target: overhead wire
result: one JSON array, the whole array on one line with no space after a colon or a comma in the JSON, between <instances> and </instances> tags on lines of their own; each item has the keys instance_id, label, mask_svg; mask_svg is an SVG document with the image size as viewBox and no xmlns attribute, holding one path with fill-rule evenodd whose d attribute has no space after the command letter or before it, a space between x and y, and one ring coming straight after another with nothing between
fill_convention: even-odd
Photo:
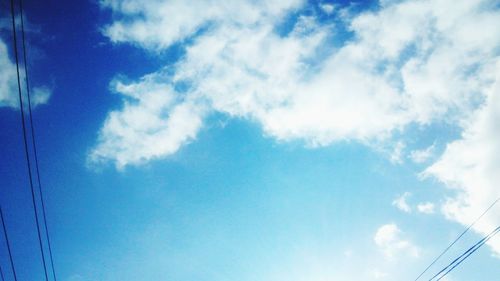
<instances>
[{"instance_id":1,"label":"overhead wire","mask_svg":"<svg viewBox=\"0 0 500 281\"><path fill-rule=\"evenodd\" d=\"M478 217L450 244L430 263L417 277L414 281L416 281L420 279L439 259L446 253L447 253L449 249L459 241L479 220L494 206L500 201L500 197L499 197Z\"/></svg>"},{"instance_id":2,"label":"overhead wire","mask_svg":"<svg viewBox=\"0 0 500 281\"><path fill-rule=\"evenodd\" d=\"M432 277L428 280L430 281L437 277L442 273L452 266L458 261L465 256L484 241L485 241L488 236L487 236L485 237L484 237L479 241L468 249L468 250L463 253L458 257L453 260L450 264L445 267L440 271L437 273Z\"/></svg>"},{"instance_id":3,"label":"overhead wire","mask_svg":"<svg viewBox=\"0 0 500 281\"><path fill-rule=\"evenodd\" d=\"M42 189L42 185L40 176L38 156L37 149L35 132L33 118L31 102L30 88L29 84L28 65L26 45L24 22L23 0L19 0L20 17L22 41L22 46L24 63L26 91L27 95L29 119L30 126L32 139L32 146L34 158L35 170L37 178L38 184L38 189L40 197L41 207L46 239L47 239L47 243L49 254L51 268L54 279L54 281L57 281L53 258L51 243L49 232L47 224L47 219L44 200Z\"/></svg>"},{"instance_id":4,"label":"overhead wire","mask_svg":"<svg viewBox=\"0 0 500 281\"><path fill-rule=\"evenodd\" d=\"M3 231L7 247L9 259L11 267L12 272L14 277L14 281L17 281L17 277L13 260L10 244L8 237L8 233L7 231L5 222L2 209L0 205L0 218L2 222Z\"/></svg>"},{"instance_id":5,"label":"overhead wire","mask_svg":"<svg viewBox=\"0 0 500 281\"><path fill-rule=\"evenodd\" d=\"M439 281L459 265L482 246L492 238L498 233L500 232L500 226L499 226L478 242L471 247L461 255L450 263L449 265L444 268L430 279L429 281L430 281L438 276L440 277L435 281Z\"/></svg>"},{"instance_id":6,"label":"overhead wire","mask_svg":"<svg viewBox=\"0 0 500 281\"><path fill-rule=\"evenodd\" d=\"M14 0L10 0L11 8L11 15L13 34L13 43L14 55L16 64L16 68L18 88L19 102L21 117L23 136L24 146L30 186L32 201L34 212L38 238L44 271L46 281L49 281L47 270L40 229L40 225L39 221L37 208L36 204L32 173L31 168L28 145L26 128L26 124L24 110L21 87L20 77L19 62L19 57L18 53L17 44L16 24L15 15Z\"/></svg>"}]
</instances>

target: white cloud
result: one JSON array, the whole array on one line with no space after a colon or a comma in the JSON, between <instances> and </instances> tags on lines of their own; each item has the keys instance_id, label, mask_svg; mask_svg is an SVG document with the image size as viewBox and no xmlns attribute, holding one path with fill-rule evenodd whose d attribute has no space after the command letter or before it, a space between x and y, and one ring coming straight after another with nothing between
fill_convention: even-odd
<instances>
[{"instance_id":1,"label":"white cloud","mask_svg":"<svg viewBox=\"0 0 500 281\"><path fill-rule=\"evenodd\" d=\"M455 191L457 195L448 199L443 208L445 215L449 218L465 225L469 224L485 210L495 199L500 197L500 189L498 185L500 180L500 61L497 59L496 69L490 69L496 77L496 83L489 88L484 105L476 111L473 117L463 124L464 130L461 139L454 141L448 145L443 155L431 166L425 171L424 175L435 177L444 183L451 189ZM475 225L474 230L482 234L487 234L498 225L500 218L500 204L493 208ZM500 240L491 240L490 244L498 255L500 252Z\"/></svg>"},{"instance_id":2,"label":"white cloud","mask_svg":"<svg viewBox=\"0 0 500 281\"><path fill-rule=\"evenodd\" d=\"M41 86L43 87L34 87L32 90L31 96L31 100L32 106L36 106L44 104L46 104L50 98L52 91L51 89L45 86Z\"/></svg>"},{"instance_id":3,"label":"white cloud","mask_svg":"<svg viewBox=\"0 0 500 281\"><path fill-rule=\"evenodd\" d=\"M298 6L303 2L299 0L273 1L256 1L238 0L215 3L208 0L201 0L193 2L180 0L160 1L114 0L101 0L101 6L112 10L119 19L104 28L104 34L114 42L129 42L151 50L161 50L178 41L194 35L201 26L211 23L218 25L234 25L249 26L260 23L264 20L269 21L290 9Z\"/></svg>"},{"instance_id":4,"label":"white cloud","mask_svg":"<svg viewBox=\"0 0 500 281\"><path fill-rule=\"evenodd\" d=\"M390 156L390 160L392 163L401 164L403 163L404 150L406 146L402 141L398 141L395 145L393 150Z\"/></svg>"},{"instance_id":5,"label":"white cloud","mask_svg":"<svg viewBox=\"0 0 500 281\"><path fill-rule=\"evenodd\" d=\"M311 146L327 145L340 140L353 140L365 143L379 143L391 138L393 132L404 130L410 123L427 124L437 121L458 124L465 129L462 138L448 145L443 155L424 174L434 176L459 193L445 204L444 210L447 217L466 225L500 194L495 184L500 182L500 147L498 71L498 60L500 15L492 0L385 1L379 11L359 14L344 19L355 37L338 48L330 47L332 36L337 39L335 26L321 24L314 16L302 16L289 34L277 34L276 29L289 11L294 11L304 3L300 1L231 1L222 5L209 2L162 1L110 0L101 4L114 12L116 20L104 28L104 33L115 43L130 43L154 52L160 52L174 43L193 38L181 60L176 63L170 75L163 68L135 82L118 82L115 90L125 98L123 107L110 113L100 133L99 141L89 158L95 161L112 161L119 167L141 163L173 154L185 144L195 139L207 115L213 112L249 119L260 124L267 135L281 141L299 139ZM500 218L500 211L496 208L474 230L486 234ZM432 155L433 147L412 152L409 158L418 163L426 162ZM402 160L403 146L395 146L393 161ZM12 74L11 64L3 63L2 78ZM412 209L403 201L396 204L403 212ZM186 91L176 90L176 84L189 84ZM430 212L430 206L420 206L419 211ZM1 99L4 104L12 104L8 96ZM498 242L492 246L499 253L500 246ZM402 240L398 247L410 247ZM201 27L206 27L205 32L197 33Z\"/></svg>"},{"instance_id":6,"label":"white cloud","mask_svg":"<svg viewBox=\"0 0 500 281\"><path fill-rule=\"evenodd\" d=\"M340 140L353 140L365 143L382 142L412 123L427 124L436 120L450 122L467 120L484 97L484 92L495 79L490 72L500 44L500 35L495 31L500 22L497 10L491 8L488 1L450 0L428 1L393 1L385 3L379 11L364 13L344 18L355 37L337 49L332 46L331 36L337 40L335 26L318 22L315 16L300 16L289 34L278 34L275 27L282 24L286 14L298 9L306 3L302 1L232 1L223 5L205 1L188 4L184 1L168 1L106 0L101 5L113 11L115 20L103 29L112 42L130 43L155 53L187 38L193 38L187 46L185 55L170 69L174 74L165 74L163 69L148 75L157 77L153 87L164 87L166 95L189 100L189 106L202 107L203 115L195 109L187 120L177 123L166 117L175 107L168 104L144 113L162 123L169 122L169 129L184 137L171 138L170 133L160 134L134 127L134 138L123 137L111 126L114 115L131 121L121 123L123 130L143 110L147 111L151 108L141 105L148 95L135 95L136 104L125 103L123 108L110 114L101 132L101 140L93 154L102 160L112 160L120 166L143 163L149 159L164 157L176 152L182 145L196 137L206 115L217 112L253 120L261 125L266 135L281 141L299 139L311 146L324 146ZM151 138L160 143L170 143L169 148L147 145ZM190 85L186 91L176 91L176 83ZM189 132L182 133L190 119L194 123L189 126ZM130 85L141 84L143 79Z\"/></svg>"},{"instance_id":7,"label":"white cloud","mask_svg":"<svg viewBox=\"0 0 500 281\"><path fill-rule=\"evenodd\" d=\"M116 81L114 87L115 91L128 99L121 110L110 112L104 126L99 135L100 143L98 147L93 150L89 159L95 162L103 161L111 154L115 159L118 169L129 163L141 163L164 154L171 154L177 151L181 145L194 139L202 123L202 118L205 110L194 101L188 98L181 99L175 95L175 90L157 82L157 75L150 75L143 78L140 82L128 84Z\"/></svg>"},{"instance_id":8,"label":"white cloud","mask_svg":"<svg viewBox=\"0 0 500 281\"><path fill-rule=\"evenodd\" d=\"M403 233L396 224L392 223L381 226L377 231L374 237L374 241L377 246L382 250L384 254L387 258L392 259L399 255L404 255L412 257L418 257L420 251L418 247L408 240L403 238Z\"/></svg>"},{"instance_id":9,"label":"white cloud","mask_svg":"<svg viewBox=\"0 0 500 281\"><path fill-rule=\"evenodd\" d=\"M435 150L435 144L432 145L422 150L415 150L411 151L409 156L412 161L416 163L423 163L427 161L434 156Z\"/></svg>"},{"instance_id":10,"label":"white cloud","mask_svg":"<svg viewBox=\"0 0 500 281\"><path fill-rule=\"evenodd\" d=\"M0 66L1 64L0 73L0 108L4 107L19 108L19 101L17 79L16 66L9 56L9 51L6 43L0 38ZM43 86L41 87L36 87L32 88L31 98L32 106L35 107L42 104L46 104L51 95L51 90L47 87ZM20 68L21 83L24 83L24 68ZM22 84L23 95L25 95L24 88L25 90L24 84ZM23 96L23 101L27 102L27 97Z\"/></svg>"},{"instance_id":11,"label":"white cloud","mask_svg":"<svg viewBox=\"0 0 500 281\"><path fill-rule=\"evenodd\" d=\"M321 5L320 3L320 8L327 14L329 15L333 13L335 9L335 6L333 4L329 3L322 3Z\"/></svg>"},{"instance_id":12,"label":"white cloud","mask_svg":"<svg viewBox=\"0 0 500 281\"><path fill-rule=\"evenodd\" d=\"M406 192L400 196L393 201L392 204L392 205L397 207L400 210L404 212L409 213L411 212L411 208L408 203L407 200L411 195L411 193L407 192Z\"/></svg>"},{"instance_id":13,"label":"white cloud","mask_svg":"<svg viewBox=\"0 0 500 281\"><path fill-rule=\"evenodd\" d=\"M114 21L103 28L103 33L116 43L129 43L156 54L176 43L184 43L186 53L174 64L131 82L116 82L115 90L123 96L124 106L110 113L100 133L99 141L89 158L96 161L112 161L119 167L141 163L173 154L184 145L195 139L207 116L215 112L251 120L261 125L265 134L280 141L301 140L310 146L324 146L343 140L352 140L367 144L399 143L392 138L408 129L410 124L425 125L437 122L462 126L462 138L449 144L443 155L425 171L424 175L435 177L457 192L443 207L447 217L464 224L471 222L500 192L494 184L500 182L500 129L497 121L500 117L499 85L500 12L494 0L429 0L381 1L379 10L356 14L340 13L346 27L354 36L347 40L337 34L337 26L318 22L316 15L301 15L288 34L279 34L276 27L283 24L287 14L298 11L307 3L303 1L250 1L242 0L225 2L165 0L161 1L103 0L101 6L113 12ZM492 211L474 230L486 234L500 218L499 209ZM409 158L418 163L424 163L432 159L434 150L432 146L423 150L410 152ZM392 158L395 162L404 158L404 147L396 144ZM10 67L5 67L3 76L12 75ZM492 246L499 252L500 242ZM3 103L11 103L8 98L2 97ZM188 85L180 91L178 85Z\"/></svg>"},{"instance_id":14,"label":"white cloud","mask_svg":"<svg viewBox=\"0 0 500 281\"><path fill-rule=\"evenodd\" d=\"M424 202L426 203L421 203L417 205L417 208L418 212L426 214L433 214L435 209L435 205L433 203L429 202Z\"/></svg>"},{"instance_id":15,"label":"white cloud","mask_svg":"<svg viewBox=\"0 0 500 281\"><path fill-rule=\"evenodd\" d=\"M6 45L0 38L0 65L2 66L0 69L0 107L6 106L11 107L18 107L17 83L17 79L15 65L11 61L9 57L8 50Z\"/></svg>"}]
</instances>

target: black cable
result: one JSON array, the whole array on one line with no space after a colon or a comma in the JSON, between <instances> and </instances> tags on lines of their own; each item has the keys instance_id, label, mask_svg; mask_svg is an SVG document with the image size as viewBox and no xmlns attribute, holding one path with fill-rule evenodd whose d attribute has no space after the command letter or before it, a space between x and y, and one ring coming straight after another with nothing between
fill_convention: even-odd
<instances>
[{"instance_id":1,"label":"black cable","mask_svg":"<svg viewBox=\"0 0 500 281\"><path fill-rule=\"evenodd\" d=\"M444 270L440 271L440 273L444 271L445 269L450 268L449 270L448 270L435 281L437 281L441 280L443 278L450 272L459 265L466 259L476 251L499 232L500 232L500 226L493 231L473 246L470 248L458 258L456 259L446 267L445 268ZM456 261L461 258L458 262ZM452 266L451 268L449 267Z\"/></svg>"},{"instance_id":2,"label":"black cable","mask_svg":"<svg viewBox=\"0 0 500 281\"><path fill-rule=\"evenodd\" d=\"M414 281L416 281L434 265L451 247L465 234L489 211L492 207L500 201L500 197L499 197L477 218L459 235L456 239L441 252L439 256L438 256L432 261L430 265L426 267ZM433 278L429 279L432 280L432 279Z\"/></svg>"},{"instance_id":3,"label":"black cable","mask_svg":"<svg viewBox=\"0 0 500 281\"><path fill-rule=\"evenodd\" d=\"M438 279L435 281L438 281L445 277L445 276L460 264L471 255L476 251L499 232L500 232L500 227L498 227L498 228L488 235L487 238L482 239L482 240L481 244L476 247L471 251L464 257L452 267Z\"/></svg>"},{"instance_id":4,"label":"black cable","mask_svg":"<svg viewBox=\"0 0 500 281\"><path fill-rule=\"evenodd\" d=\"M442 273L445 271L459 260L469 253L470 252L475 248L486 240L488 236L485 236L479 241L462 254L458 257L453 260L450 264L437 273L431 278L428 280L430 281L437 277ZM497 230L496 228L495 231Z\"/></svg>"},{"instance_id":5,"label":"black cable","mask_svg":"<svg viewBox=\"0 0 500 281\"><path fill-rule=\"evenodd\" d=\"M20 77L19 64L18 52L17 47L17 39L15 17L14 0L10 0L11 8L11 14L13 33L13 46L16 64L17 77L18 87L19 101L21 117L23 133L24 146L27 165L32 198L32 202L34 211L37 230L38 239L41 253L45 276L45 280L48 281L48 277L43 246L41 237L40 228L37 209L36 205L34 188L33 183L29 153L24 112L23 102L22 97Z\"/></svg>"},{"instance_id":6,"label":"black cable","mask_svg":"<svg viewBox=\"0 0 500 281\"><path fill-rule=\"evenodd\" d=\"M32 144L35 163L35 169L37 177L38 184L38 188L40 196L42 214L47 242L52 272L53 273L54 281L57 281L54 265L49 232L47 224L47 220L41 182L39 168L36 144L35 132L33 118L31 103L31 99L28 75L28 65L27 56L24 23L23 14L23 1L19 0L22 41L23 55L24 62L25 68L25 76L26 88L28 103L28 109L30 121L30 125L32 140Z\"/></svg>"},{"instance_id":7,"label":"black cable","mask_svg":"<svg viewBox=\"0 0 500 281\"><path fill-rule=\"evenodd\" d=\"M4 235L6 241L7 247L10 263L14 278L15 281L17 281L17 277L13 260L11 250L9 241L6 227L5 223L1 206L0 207L0 216L2 223Z\"/></svg>"}]
</instances>

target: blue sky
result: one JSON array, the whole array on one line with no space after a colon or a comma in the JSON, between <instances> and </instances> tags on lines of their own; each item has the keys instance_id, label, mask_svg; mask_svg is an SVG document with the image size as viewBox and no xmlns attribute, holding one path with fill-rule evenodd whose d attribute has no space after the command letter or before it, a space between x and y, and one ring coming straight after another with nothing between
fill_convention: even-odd
<instances>
[{"instance_id":1,"label":"blue sky","mask_svg":"<svg viewBox=\"0 0 500 281\"><path fill-rule=\"evenodd\" d=\"M36 102L34 112L40 167L58 279L64 281L191 280L334 281L414 279L461 231L499 196L500 150L498 119L500 115L500 37L496 31L500 21L497 0L433 1L256 1L210 2L110 0L94 1L25 1L30 78ZM43 275L37 244L15 90L8 3L2 0L0 6L0 153L0 199L10 234L19 280L39 280ZM496 238L453 272L448 280L495 280L499 273L500 238ZM434 273L499 224L500 210L497 205L428 273ZM7 268L5 247L1 239L0 266Z\"/></svg>"}]
</instances>

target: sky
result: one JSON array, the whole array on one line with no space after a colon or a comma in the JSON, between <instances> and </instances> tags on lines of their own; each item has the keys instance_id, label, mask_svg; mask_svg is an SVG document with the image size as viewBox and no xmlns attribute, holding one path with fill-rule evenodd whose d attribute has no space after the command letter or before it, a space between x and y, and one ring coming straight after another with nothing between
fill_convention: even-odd
<instances>
[{"instance_id":1,"label":"sky","mask_svg":"<svg viewBox=\"0 0 500 281\"><path fill-rule=\"evenodd\" d=\"M131 0L24 1L29 77L32 88L33 114L41 176L56 273L59 281L201 281L327 281L414 280L425 267L500 195L500 1L490 0L373 0L366 1L246 0L223 1ZM19 280L43 280L43 274L24 154L8 1L0 0L0 198ZM476 280L493 281L500 276L500 237L495 237L446 277L448 281ZM493 207L421 280L426 280L500 224L500 204ZM11 281L4 236L0 240L0 266Z\"/></svg>"}]
</instances>

